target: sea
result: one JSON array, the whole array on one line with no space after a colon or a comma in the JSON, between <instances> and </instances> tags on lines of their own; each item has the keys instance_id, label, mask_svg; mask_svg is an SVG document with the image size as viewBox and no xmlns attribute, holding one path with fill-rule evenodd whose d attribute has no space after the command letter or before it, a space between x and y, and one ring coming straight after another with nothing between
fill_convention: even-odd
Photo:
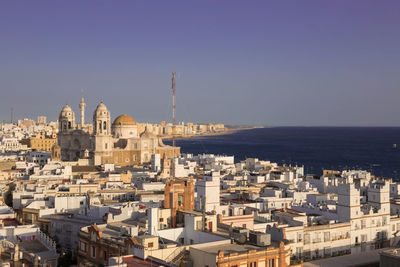
<instances>
[{"instance_id":1,"label":"sea","mask_svg":"<svg viewBox=\"0 0 400 267\"><path fill-rule=\"evenodd\" d=\"M201 154L205 153L225 155L235 155L235 163L248 158L257 158L281 164L303 166L306 174L322 174L322 169L339 170L367 170L380 177L392 178L400 182L400 127L273 127L269 128L258 128L246 130L240 130L231 134L190 138L176 140L176 145L181 147L181 153ZM171 140L165 140L165 144L171 144Z\"/></svg>"}]
</instances>

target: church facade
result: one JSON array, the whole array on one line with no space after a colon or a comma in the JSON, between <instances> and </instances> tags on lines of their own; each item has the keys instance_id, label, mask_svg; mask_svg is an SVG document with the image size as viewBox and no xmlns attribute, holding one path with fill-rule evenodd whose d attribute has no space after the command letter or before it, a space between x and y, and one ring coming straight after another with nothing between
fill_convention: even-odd
<instances>
[{"instance_id":1,"label":"church facade","mask_svg":"<svg viewBox=\"0 0 400 267\"><path fill-rule=\"evenodd\" d=\"M59 118L58 145L53 149L53 157L63 161L75 161L79 159L88 159L91 164L96 165L100 165L110 163L120 166L128 166L146 163L150 163L152 154L160 154L161 159L180 155L180 148L165 145L160 137L154 135L146 130L140 134L138 132L138 127L135 121L131 116L125 114L118 116L111 124L111 116L109 111L103 103L99 104L93 114L93 121L91 126L84 123L85 113L85 105L83 96L79 105L81 118L80 125L75 122L75 114L71 107L67 105L63 107L60 113Z\"/></svg>"}]
</instances>

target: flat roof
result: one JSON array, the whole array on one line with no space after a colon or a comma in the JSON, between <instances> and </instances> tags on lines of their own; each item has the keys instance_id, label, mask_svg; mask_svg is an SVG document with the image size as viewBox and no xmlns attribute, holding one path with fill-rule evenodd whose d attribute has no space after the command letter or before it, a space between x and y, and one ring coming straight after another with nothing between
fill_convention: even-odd
<instances>
[{"instance_id":1,"label":"flat roof","mask_svg":"<svg viewBox=\"0 0 400 267\"><path fill-rule=\"evenodd\" d=\"M347 267L345 266L351 267L360 266L364 266L368 264L379 263L380 259L380 253L389 250L386 248L384 249L378 249L360 253L341 256L307 262L304 263L304 267L336 267L340 266Z\"/></svg>"},{"instance_id":2,"label":"flat roof","mask_svg":"<svg viewBox=\"0 0 400 267\"><path fill-rule=\"evenodd\" d=\"M212 246L201 248L196 248L196 249L217 255L219 250L220 251L225 251L223 252L227 254L234 253L241 253L246 252L250 250L265 250L265 247L260 247L252 245L246 244L242 245L236 244L224 244L222 245Z\"/></svg>"},{"instance_id":3,"label":"flat roof","mask_svg":"<svg viewBox=\"0 0 400 267\"><path fill-rule=\"evenodd\" d=\"M158 238L157 236L146 234L142 235L135 236L135 239L139 240L147 238Z\"/></svg>"},{"instance_id":4,"label":"flat roof","mask_svg":"<svg viewBox=\"0 0 400 267\"><path fill-rule=\"evenodd\" d=\"M400 261L400 249L396 248L398 249L392 249L386 250L381 253L383 255L389 256L395 258L399 258Z\"/></svg>"},{"instance_id":5,"label":"flat roof","mask_svg":"<svg viewBox=\"0 0 400 267\"><path fill-rule=\"evenodd\" d=\"M28 251L31 252L36 253L48 251L48 250L40 241L36 240L31 240L33 241L28 241L20 242L19 244L23 249Z\"/></svg>"}]
</instances>

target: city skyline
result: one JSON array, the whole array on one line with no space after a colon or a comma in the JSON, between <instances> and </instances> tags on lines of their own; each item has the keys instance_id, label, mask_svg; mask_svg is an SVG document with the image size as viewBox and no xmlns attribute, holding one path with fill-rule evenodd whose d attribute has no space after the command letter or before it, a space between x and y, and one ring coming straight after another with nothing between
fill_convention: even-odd
<instances>
[{"instance_id":1,"label":"city skyline","mask_svg":"<svg viewBox=\"0 0 400 267\"><path fill-rule=\"evenodd\" d=\"M400 122L398 105L400 77L400 4L399 0L275 1L204 0L196 1L69 0L65 1L37 0L0 1L0 266L125 267L193 267L246 266L253 267L400 266Z\"/></svg>"},{"instance_id":2,"label":"city skyline","mask_svg":"<svg viewBox=\"0 0 400 267\"><path fill-rule=\"evenodd\" d=\"M44 115L50 120L56 120L60 109L65 103L78 110L81 89L83 88L89 114L102 99L113 112L112 117L125 113L142 122L171 121L172 103L170 77L172 70L178 72L177 91L177 121L218 122L226 124L286 126L399 126L397 101L400 97L399 79L396 72L400 67L400 37L397 30L400 20L397 15L400 4L394 1L377 4L373 1L337 1L323 4L317 1L302 3L267 3L259 1L244 4L237 1L190 3L178 1L155 4L121 1L116 4L105 1L89 2L70 1L62 3L22 1L18 3L4 2L0 4L0 55L3 63L0 67L0 88L2 95L0 109L0 121L10 121L10 107L14 107L14 119Z\"/></svg>"}]
</instances>

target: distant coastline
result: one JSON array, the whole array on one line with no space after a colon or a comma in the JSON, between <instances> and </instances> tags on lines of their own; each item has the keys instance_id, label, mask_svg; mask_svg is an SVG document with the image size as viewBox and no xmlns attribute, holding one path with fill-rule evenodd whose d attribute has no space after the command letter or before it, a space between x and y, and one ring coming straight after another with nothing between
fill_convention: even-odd
<instances>
[{"instance_id":1,"label":"distant coastline","mask_svg":"<svg viewBox=\"0 0 400 267\"><path fill-rule=\"evenodd\" d=\"M227 135L233 134L240 131L247 130L265 128L265 127L258 126L246 127L248 126L245 126L241 127L229 127L224 130L225 131L214 132L210 132L199 134L187 135L183 136L179 135L180 136L175 136L175 140L192 139L214 136ZM170 135L161 137L164 140L171 140L174 138Z\"/></svg>"}]
</instances>

